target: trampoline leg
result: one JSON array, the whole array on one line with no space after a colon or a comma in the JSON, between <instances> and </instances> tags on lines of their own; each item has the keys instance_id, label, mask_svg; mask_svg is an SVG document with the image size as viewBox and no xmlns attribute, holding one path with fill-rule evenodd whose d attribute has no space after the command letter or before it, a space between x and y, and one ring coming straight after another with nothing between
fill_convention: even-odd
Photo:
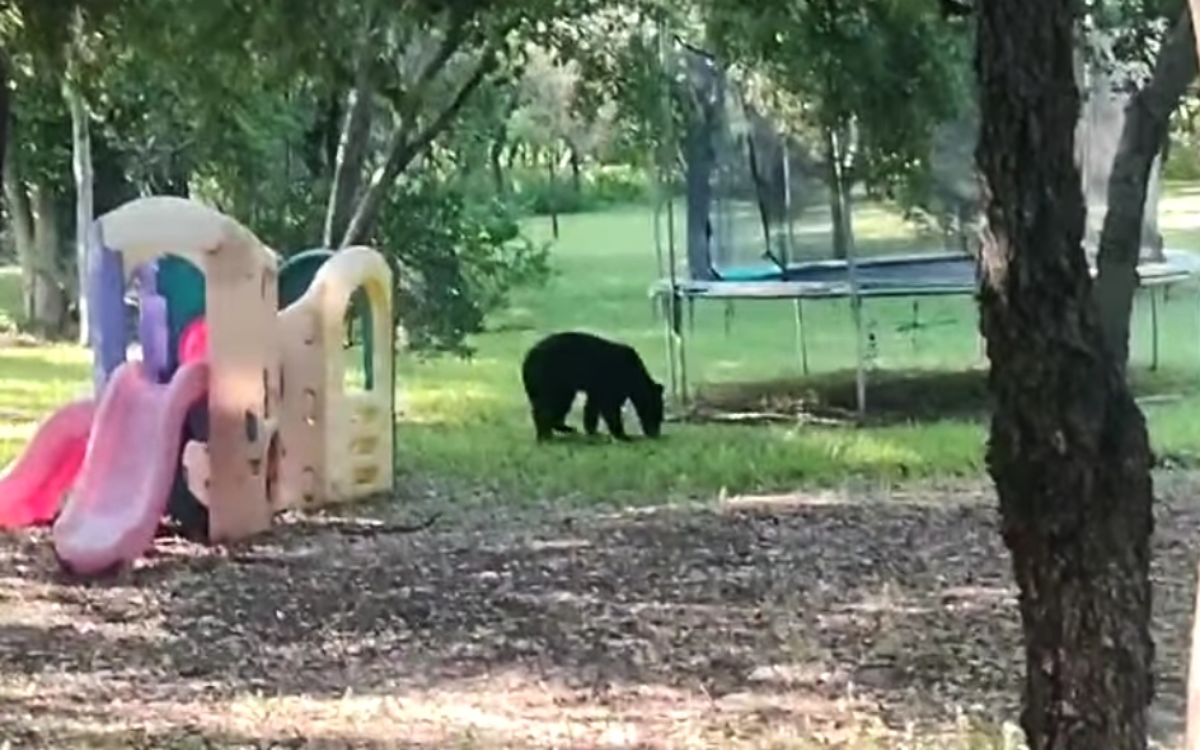
<instances>
[{"instance_id":1,"label":"trampoline leg","mask_svg":"<svg viewBox=\"0 0 1200 750\"><path fill-rule=\"evenodd\" d=\"M861 298L851 296L850 303L856 338L856 399L859 418L865 418L867 409L866 356L863 337L862 302Z\"/></svg>"},{"instance_id":2,"label":"trampoline leg","mask_svg":"<svg viewBox=\"0 0 1200 750\"><path fill-rule=\"evenodd\" d=\"M802 374L807 377L809 374L809 366L807 354L806 339L806 334L803 315L802 299L798 297L794 301L794 314L796 341L801 366Z\"/></svg>"},{"instance_id":3,"label":"trampoline leg","mask_svg":"<svg viewBox=\"0 0 1200 750\"><path fill-rule=\"evenodd\" d=\"M911 344L914 355L918 353L919 346L918 345L919 317L919 301L914 298L912 305L912 327Z\"/></svg>"},{"instance_id":4,"label":"trampoline leg","mask_svg":"<svg viewBox=\"0 0 1200 750\"><path fill-rule=\"evenodd\" d=\"M731 336L733 320L735 312L734 304L732 300L726 300L724 307L724 332L726 337Z\"/></svg>"},{"instance_id":5,"label":"trampoline leg","mask_svg":"<svg viewBox=\"0 0 1200 750\"><path fill-rule=\"evenodd\" d=\"M695 300L692 296L687 298L688 322L688 327L689 333L694 333L695 329Z\"/></svg>"},{"instance_id":6,"label":"trampoline leg","mask_svg":"<svg viewBox=\"0 0 1200 750\"><path fill-rule=\"evenodd\" d=\"M682 313L676 297L674 322L678 352L678 378L680 402L685 408L689 402L687 367L687 344L685 331L682 322ZM694 299L688 298L689 308L694 303Z\"/></svg>"},{"instance_id":7,"label":"trampoline leg","mask_svg":"<svg viewBox=\"0 0 1200 750\"><path fill-rule=\"evenodd\" d=\"M669 392L673 401L678 402L678 395L676 364L676 347L675 332L673 328L673 307L672 298L665 293L657 299L662 306L662 318L664 326L664 339L667 362Z\"/></svg>"},{"instance_id":8,"label":"trampoline leg","mask_svg":"<svg viewBox=\"0 0 1200 750\"><path fill-rule=\"evenodd\" d=\"M1151 342L1151 359L1150 370L1155 372L1158 368L1159 362L1159 337L1158 330L1159 326L1158 315L1158 296L1152 286L1148 291L1150 306Z\"/></svg>"}]
</instances>

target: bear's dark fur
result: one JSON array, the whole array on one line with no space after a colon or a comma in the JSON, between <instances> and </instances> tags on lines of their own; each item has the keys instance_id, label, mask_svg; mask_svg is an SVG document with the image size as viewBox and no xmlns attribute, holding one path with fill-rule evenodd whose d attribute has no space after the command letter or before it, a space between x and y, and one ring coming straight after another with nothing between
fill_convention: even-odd
<instances>
[{"instance_id":1,"label":"bear's dark fur","mask_svg":"<svg viewBox=\"0 0 1200 750\"><path fill-rule=\"evenodd\" d=\"M549 439L554 432L575 433L574 429L564 424L578 391L586 395L583 419L586 434L594 435L602 417L610 434L618 440L628 440L622 423L621 410L626 399L632 402L644 434L648 437L658 437L663 419L663 386L653 380L640 357L632 347L583 332L559 332L546 337L533 346L525 357L522 368L523 383L529 400L538 441Z\"/></svg>"}]
</instances>

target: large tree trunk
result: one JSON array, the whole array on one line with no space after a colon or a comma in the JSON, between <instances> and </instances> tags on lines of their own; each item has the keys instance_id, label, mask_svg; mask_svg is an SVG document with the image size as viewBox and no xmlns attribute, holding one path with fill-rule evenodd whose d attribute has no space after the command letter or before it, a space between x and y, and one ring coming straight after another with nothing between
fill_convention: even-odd
<instances>
[{"instance_id":1,"label":"large tree trunk","mask_svg":"<svg viewBox=\"0 0 1200 750\"><path fill-rule=\"evenodd\" d=\"M991 364L990 387L995 403L987 459L999 495L1002 529L1019 588L1026 660L1022 722L1031 749L1128 750L1146 748L1146 709L1152 697L1149 558L1152 517L1151 457L1143 418L1105 345L1092 294L1082 243L1084 208L1073 143L1080 102L1072 61L1076 3L1071 0L990 0L979 5L978 70L983 115L977 161L986 182L986 228L982 249L981 318Z\"/></svg>"},{"instance_id":2,"label":"large tree trunk","mask_svg":"<svg viewBox=\"0 0 1200 750\"><path fill-rule=\"evenodd\" d=\"M1137 286L1137 268L1142 240L1148 180L1155 160L1166 143L1170 117L1197 73L1197 60L1190 11L1185 7L1181 16L1171 29L1159 54L1151 78L1127 103L1124 123L1109 179L1107 205L1098 251L1098 276L1095 293L1107 344L1119 367L1123 369L1128 357L1129 326L1134 294Z\"/></svg>"},{"instance_id":3,"label":"large tree trunk","mask_svg":"<svg viewBox=\"0 0 1200 750\"><path fill-rule=\"evenodd\" d=\"M75 259L79 322L79 342L86 346L89 342L86 275L87 271L87 243L94 212L91 143L86 104L77 83L68 79L63 90L68 103L72 122L73 168L76 190L76 246Z\"/></svg>"}]
</instances>

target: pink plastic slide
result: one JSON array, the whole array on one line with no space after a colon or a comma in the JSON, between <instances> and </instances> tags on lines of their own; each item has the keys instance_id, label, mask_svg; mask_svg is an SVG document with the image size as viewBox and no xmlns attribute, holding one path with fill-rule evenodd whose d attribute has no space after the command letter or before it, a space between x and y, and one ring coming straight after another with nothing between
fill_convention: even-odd
<instances>
[{"instance_id":1,"label":"pink plastic slide","mask_svg":"<svg viewBox=\"0 0 1200 750\"><path fill-rule=\"evenodd\" d=\"M63 566L80 575L96 575L137 559L151 543L165 509L178 467L180 439L188 409L208 392L208 367L206 362L185 363L165 386L154 383L142 374L140 362L127 362L115 371L98 407L83 466L75 489L52 528L56 554Z\"/></svg>"},{"instance_id":2,"label":"pink plastic slide","mask_svg":"<svg viewBox=\"0 0 1200 750\"><path fill-rule=\"evenodd\" d=\"M62 407L41 425L21 456L0 475L0 528L12 528L50 522L57 512L63 496L74 482L82 465L95 411L95 401L89 399L72 402Z\"/></svg>"}]
</instances>

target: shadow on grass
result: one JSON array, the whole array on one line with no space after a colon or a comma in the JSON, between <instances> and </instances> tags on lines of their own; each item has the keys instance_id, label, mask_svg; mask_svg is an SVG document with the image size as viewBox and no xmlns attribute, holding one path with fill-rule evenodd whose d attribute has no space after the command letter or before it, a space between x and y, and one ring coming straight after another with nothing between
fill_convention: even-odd
<instances>
[{"instance_id":1,"label":"shadow on grass","mask_svg":"<svg viewBox=\"0 0 1200 750\"><path fill-rule=\"evenodd\" d=\"M695 406L685 418L691 421L756 423L815 421L876 426L945 420L986 421L992 407L987 385L988 370L980 368L958 371L902 370L871 373L868 377L867 392L868 413L864 420L858 420L855 375L853 371L842 371L800 379L795 378L751 383L734 383L705 386L697 397ZM1131 379L1135 393L1141 402L1158 404L1200 393L1200 387L1190 373L1168 369L1153 371L1144 368L1133 371Z\"/></svg>"}]
</instances>

